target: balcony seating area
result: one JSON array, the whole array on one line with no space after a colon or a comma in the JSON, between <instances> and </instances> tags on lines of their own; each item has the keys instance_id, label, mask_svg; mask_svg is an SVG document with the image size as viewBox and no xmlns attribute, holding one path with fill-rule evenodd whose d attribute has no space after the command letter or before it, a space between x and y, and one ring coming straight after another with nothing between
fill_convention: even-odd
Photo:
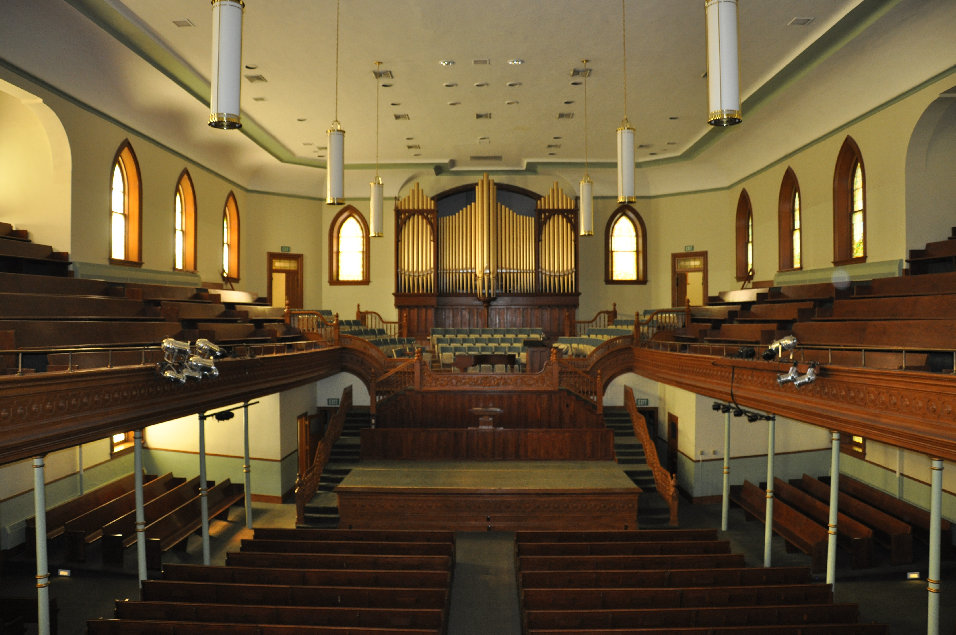
<instances>
[{"instance_id":1,"label":"balcony seating area","mask_svg":"<svg viewBox=\"0 0 956 635\"><path fill-rule=\"evenodd\" d=\"M516 364L512 370L523 370L527 363L527 351L524 343L529 340L540 342L545 339L544 330L539 328L464 328L460 329L435 327L431 331L431 347L442 369L459 370L455 365L455 358L460 355L514 355ZM510 368L505 364L495 364L490 368L482 368L476 365L468 368L474 372L506 372Z\"/></svg>"}]
</instances>

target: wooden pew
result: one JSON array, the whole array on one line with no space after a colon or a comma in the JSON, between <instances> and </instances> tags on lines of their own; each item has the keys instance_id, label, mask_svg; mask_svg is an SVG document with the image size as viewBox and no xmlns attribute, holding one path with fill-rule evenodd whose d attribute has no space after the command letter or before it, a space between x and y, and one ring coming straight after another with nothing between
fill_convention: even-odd
<instances>
[{"instance_id":1,"label":"wooden pew","mask_svg":"<svg viewBox=\"0 0 956 635\"><path fill-rule=\"evenodd\" d=\"M873 566L873 530L846 514L838 513L837 523L838 531L838 544L848 550L851 556L851 567L856 568L868 568ZM774 493L776 497L825 527L829 524L829 504L811 495L798 487L778 478L774 478Z\"/></svg>"},{"instance_id":2,"label":"wooden pew","mask_svg":"<svg viewBox=\"0 0 956 635\"><path fill-rule=\"evenodd\" d=\"M730 541L722 540L707 541L697 540L684 542L678 541L642 541L624 542L620 541L604 542L594 542L518 543L516 552L518 556L618 556L681 554L730 554Z\"/></svg>"},{"instance_id":3,"label":"wooden pew","mask_svg":"<svg viewBox=\"0 0 956 635\"><path fill-rule=\"evenodd\" d=\"M359 540L409 542L441 542L454 543L455 532L438 530L380 530L346 529L296 528L275 528L255 527L254 532L254 538L261 538L271 540L337 540L354 541ZM713 535L716 539L716 530Z\"/></svg>"},{"instance_id":4,"label":"wooden pew","mask_svg":"<svg viewBox=\"0 0 956 635\"><path fill-rule=\"evenodd\" d=\"M441 629L396 629L365 626L358 628L347 626L327 626L248 624L153 620L99 619L87 621L87 631L89 635L194 635L198 633L209 635L295 635L299 634L334 635L410 635L437 635Z\"/></svg>"},{"instance_id":5,"label":"wooden pew","mask_svg":"<svg viewBox=\"0 0 956 635\"><path fill-rule=\"evenodd\" d=\"M822 573L826 567L828 542L827 530L806 516L780 501L774 501L773 512L773 531L782 537L790 544L811 557L811 572ZM746 480L742 486L731 487L731 500L753 517L765 522L766 504L766 492L750 482Z\"/></svg>"},{"instance_id":6,"label":"wooden pew","mask_svg":"<svg viewBox=\"0 0 956 635\"><path fill-rule=\"evenodd\" d=\"M202 602L178 602L118 601L115 610L116 617L121 619L154 620L169 620L174 617L181 621L204 622L326 626L348 626L353 628L376 627L424 629L441 629L444 622L444 611L440 609L408 608L271 606L267 605L206 603Z\"/></svg>"},{"instance_id":7,"label":"wooden pew","mask_svg":"<svg viewBox=\"0 0 956 635\"><path fill-rule=\"evenodd\" d=\"M145 527L147 568L159 570L161 566L162 553L185 542L191 534L201 529L201 496L196 496L188 502L178 507ZM212 520L221 514L227 513L230 507L244 499L243 485L232 484L228 478L208 489L207 496L208 518Z\"/></svg>"},{"instance_id":8,"label":"wooden pew","mask_svg":"<svg viewBox=\"0 0 956 635\"><path fill-rule=\"evenodd\" d=\"M637 587L740 586L791 584L804 584L812 581L810 569L806 567L780 567L758 568L745 567L740 568L676 569L671 570L553 571L519 571L519 584L522 589L589 587L597 588L608 587Z\"/></svg>"},{"instance_id":9,"label":"wooden pew","mask_svg":"<svg viewBox=\"0 0 956 635\"><path fill-rule=\"evenodd\" d=\"M230 566L261 567L279 568L368 570L372 569L391 570L434 570L445 571L451 569L452 560L447 556L386 555L360 554L302 554L239 552L228 552L226 556L226 564Z\"/></svg>"},{"instance_id":10,"label":"wooden pew","mask_svg":"<svg viewBox=\"0 0 956 635\"><path fill-rule=\"evenodd\" d=\"M630 542L638 540L645 540L657 542L671 540L677 541L700 540L717 540L718 536L717 529L711 528L701 529L682 529L640 530L574 531L524 530L516 532L516 543L542 542L547 543L570 542Z\"/></svg>"},{"instance_id":11,"label":"wooden pew","mask_svg":"<svg viewBox=\"0 0 956 635\"><path fill-rule=\"evenodd\" d=\"M453 544L438 542L354 541L330 540L271 540L260 538L242 539L240 543L240 552L287 553L356 554L446 555L450 557L454 556Z\"/></svg>"},{"instance_id":12,"label":"wooden pew","mask_svg":"<svg viewBox=\"0 0 956 635\"><path fill-rule=\"evenodd\" d=\"M136 513L135 509L109 523L102 527L102 537L103 541L102 552L103 562L109 564L122 565L124 549L136 542ZM147 503L144 499L144 522L148 525L197 496L199 492L199 476L187 482L183 482L151 499Z\"/></svg>"},{"instance_id":13,"label":"wooden pew","mask_svg":"<svg viewBox=\"0 0 956 635\"><path fill-rule=\"evenodd\" d=\"M905 564L913 562L912 529L909 525L846 493L841 491L838 498L838 507L851 517L872 528L876 540L890 550L890 559L893 564ZM829 498L829 485L811 476L804 474L800 480L793 482L800 488L821 500Z\"/></svg>"},{"instance_id":14,"label":"wooden pew","mask_svg":"<svg viewBox=\"0 0 956 635\"><path fill-rule=\"evenodd\" d=\"M636 635L640 634L655 635L888 635L888 628L887 624L857 623L827 624L773 625L742 626L674 627L643 629L626 628L576 629L530 629L527 635Z\"/></svg>"},{"instance_id":15,"label":"wooden pew","mask_svg":"<svg viewBox=\"0 0 956 635\"><path fill-rule=\"evenodd\" d=\"M0 316L7 318L27 319L70 320L84 319L91 320L131 320L162 321L165 319L156 311L152 311L139 301L122 297L113 297L93 295L78 295L0 292Z\"/></svg>"},{"instance_id":16,"label":"wooden pew","mask_svg":"<svg viewBox=\"0 0 956 635\"><path fill-rule=\"evenodd\" d=\"M132 473L89 491L52 508L46 510L47 539L52 539L64 533L67 522L113 499L133 490L136 476ZM26 545L30 548L35 548L35 540L36 520L34 516L25 520ZM144 481L152 480L155 476L145 476Z\"/></svg>"},{"instance_id":17,"label":"wooden pew","mask_svg":"<svg viewBox=\"0 0 956 635\"><path fill-rule=\"evenodd\" d=\"M800 322L794 325L793 333L801 345L836 346L901 347L913 350L928 349L938 349L953 350L956 346L956 318L929 320L861 320L834 322L824 322L820 321Z\"/></svg>"},{"instance_id":18,"label":"wooden pew","mask_svg":"<svg viewBox=\"0 0 956 635\"><path fill-rule=\"evenodd\" d=\"M748 323L726 323L721 325L718 331L704 338L705 342L717 343L740 344L768 345L778 337L778 327L776 323L758 322Z\"/></svg>"},{"instance_id":19,"label":"wooden pew","mask_svg":"<svg viewBox=\"0 0 956 635\"><path fill-rule=\"evenodd\" d=\"M86 546L102 538L104 526L135 509L135 491L129 491L67 522L65 526L69 558L81 562L86 560ZM184 479L175 479L171 473L168 473L143 483L143 491L144 503L181 483Z\"/></svg>"},{"instance_id":20,"label":"wooden pew","mask_svg":"<svg viewBox=\"0 0 956 635\"><path fill-rule=\"evenodd\" d=\"M898 277L873 279L868 284L854 286L854 296L893 296L926 295L956 293L956 272L939 273L902 276Z\"/></svg>"},{"instance_id":21,"label":"wooden pew","mask_svg":"<svg viewBox=\"0 0 956 635\"><path fill-rule=\"evenodd\" d=\"M15 332L15 343L17 348L38 348L45 349L65 347L133 345L156 345L167 337L178 337L181 330L179 322L111 320L74 320L65 325L62 320L42 320L0 319L0 330L11 330Z\"/></svg>"},{"instance_id":22,"label":"wooden pew","mask_svg":"<svg viewBox=\"0 0 956 635\"><path fill-rule=\"evenodd\" d=\"M830 310L814 319L839 320L917 319L924 320L946 319L956 315L956 293L944 294L897 296L866 297L860 296L851 298L836 300Z\"/></svg>"},{"instance_id":23,"label":"wooden pew","mask_svg":"<svg viewBox=\"0 0 956 635\"><path fill-rule=\"evenodd\" d=\"M522 605L526 611L544 610L651 609L704 607L713 606L738 606L745 610L749 607L763 605L808 604L827 604L833 602L833 593L830 584L812 584L739 586L731 587L712 587L654 588L650 587L618 588L595 588L589 587L565 588L523 589L521 593Z\"/></svg>"},{"instance_id":24,"label":"wooden pew","mask_svg":"<svg viewBox=\"0 0 956 635\"><path fill-rule=\"evenodd\" d=\"M31 274L0 272L0 288L9 293L59 294L97 296L126 297L125 290L122 285L99 280Z\"/></svg>"},{"instance_id":25,"label":"wooden pew","mask_svg":"<svg viewBox=\"0 0 956 635\"><path fill-rule=\"evenodd\" d=\"M754 321L759 322L774 322L780 327L798 320L807 320L813 317L815 312L815 302L809 301L788 301L759 303L752 305L748 311L741 312L736 318L737 321L744 322Z\"/></svg>"},{"instance_id":26,"label":"wooden pew","mask_svg":"<svg viewBox=\"0 0 956 635\"><path fill-rule=\"evenodd\" d=\"M562 571L616 570L669 569L715 567L739 568L745 564L743 554L731 553L727 554L697 554L683 555L679 554L632 556L520 556L518 559L519 571Z\"/></svg>"},{"instance_id":27,"label":"wooden pew","mask_svg":"<svg viewBox=\"0 0 956 635\"><path fill-rule=\"evenodd\" d=\"M777 286L771 287L765 301L768 302L802 300L824 301L849 296L852 290L847 286L841 286L828 282L822 283L813 283Z\"/></svg>"},{"instance_id":28,"label":"wooden pew","mask_svg":"<svg viewBox=\"0 0 956 635\"><path fill-rule=\"evenodd\" d=\"M383 570L303 569L231 566L211 566L188 564L168 563L163 566L163 579L202 582L278 584L294 584L310 586L359 587L391 587L404 585L415 588L449 588L451 581L451 569L439 570Z\"/></svg>"}]
</instances>

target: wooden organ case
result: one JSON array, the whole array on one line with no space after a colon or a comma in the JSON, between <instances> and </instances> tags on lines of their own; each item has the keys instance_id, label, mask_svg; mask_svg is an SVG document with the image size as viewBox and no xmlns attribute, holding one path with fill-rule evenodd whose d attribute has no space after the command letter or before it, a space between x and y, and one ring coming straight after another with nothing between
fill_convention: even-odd
<instances>
[{"instance_id":1,"label":"wooden organ case","mask_svg":"<svg viewBox=\"0 0 956 635\"><path fill-rule=\"evenodd\" d=\"M577 203L555 184L545 197L523 189L497 184L486 175L473 187L454 188L430 199L417 184L396 204L396 265L395 302L399 319L411 337L427 338L433 327L470 328L541 327L549 338L567 334L578 309L578 280Z\"/></svg>"}]
</instances>

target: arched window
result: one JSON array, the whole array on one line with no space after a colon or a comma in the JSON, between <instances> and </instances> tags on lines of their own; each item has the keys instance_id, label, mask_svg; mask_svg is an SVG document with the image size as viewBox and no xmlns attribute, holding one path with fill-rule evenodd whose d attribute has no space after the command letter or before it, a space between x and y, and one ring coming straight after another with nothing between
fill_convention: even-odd
<instances>
[{"instance_id":1,"label":"arched window","mask_svg":"<svg viewBox=\"0 0 956 635\"><path fill-rule=\"evenodd\" d=\"M129 141L125 140L117 151L112 164L110 187L110 264L141 265L141 222L142 190L139 166Z\"/></svg>"},{"instance_id":2,"label":"arched window","mask_svg":"<svg viewBox=\"0 0 956 635\"><path fill-rule=\"evenodd\" d=\"M196 271L196 200L194 187L188 170L184 169L178 181L174 197L174 269L184 271Z\"/></svg>"},{"instance_id":3,"label":"arched window","mask_svg":"<svg viewBox=\"0 0 956 635\"><path fill-rule=\"evenodd\" d=\"M605 263L605 282L609 284L643 284L647 283L646 266L647 262L646 245L646 230L643 220L636 210L627 204L618 208L611 216L606 226L605 239L606 258Z\"/></svg>"},{"instance_id":4,"label":"arched window","mask_svg":"<svg viewBox=\"0 0 956 635\"><path fill-rule=\"evenodd\" d=\"M736 280L741 281L752 279L754 270L753 245L753 213L750 199L746 190L742 190L738 201L735 226L736 236Z\"/></svg>"},{"instance_id":5,"label":"arched window","mask_svg":"<svg viewBox=\"0 0 956 635\"><path fill-rule=\"evenodd\" d=\"M329 279L330 284L369 284L368 226L364 218L358 210L351 206L345 206L332 220L329 239L330 243L329 254L330 254Z\"/></svg>"},{"instance_id":6,"label":"arched window","mask_svg":"<svg viewBox=\"0 0 956 635\"><path fill-rule=\"evenodd\" d=\"M865 194L865 171L861 153L858 146L851 137L847 137L838 155L834 174L833 191L834 219L834 265L866 261L865 226L866 199Z\"/></svg>"},{"instance_id":7,"label":"arched window","mask_svg":"<svg viewBox=\"0 0 956 635\"><path fill-rule=\"evenodd\" d=\"M239 281L239 213L237 203L234 195L231 191L227 196L223 214L222 259L222 278L227 281Z\"/></svg>"},{"instance_id":8,"label":"arched window","mask_svg":"<svg viewBox=\"0 0 956 635\"><path fill-rule=\"evenodd\" d=\"M778 204L778 229L779 241L778 245L779 263L779 270L783 271L802 268L801 207L801 199L799 185L793 170L788 167L784 175L780 190Z\"/></svg>"}]
</instances>

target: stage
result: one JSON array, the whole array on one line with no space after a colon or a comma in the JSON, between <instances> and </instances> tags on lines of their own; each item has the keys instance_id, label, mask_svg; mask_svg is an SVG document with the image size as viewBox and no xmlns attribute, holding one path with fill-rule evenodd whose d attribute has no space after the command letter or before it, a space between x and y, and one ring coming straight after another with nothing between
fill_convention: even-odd
<instances>
[{"instance_id":1,"label":"stage","mask_svg":"<svg viewBox=\"0 0 956 635\"><path fill-rule=\"evenodd\" d=\"M362 461L337 488L341 528L444 529L469 531L482 530L559 529L637 529L638 498L641 491L614 461Z\"/></svg>"}]
</instances>

